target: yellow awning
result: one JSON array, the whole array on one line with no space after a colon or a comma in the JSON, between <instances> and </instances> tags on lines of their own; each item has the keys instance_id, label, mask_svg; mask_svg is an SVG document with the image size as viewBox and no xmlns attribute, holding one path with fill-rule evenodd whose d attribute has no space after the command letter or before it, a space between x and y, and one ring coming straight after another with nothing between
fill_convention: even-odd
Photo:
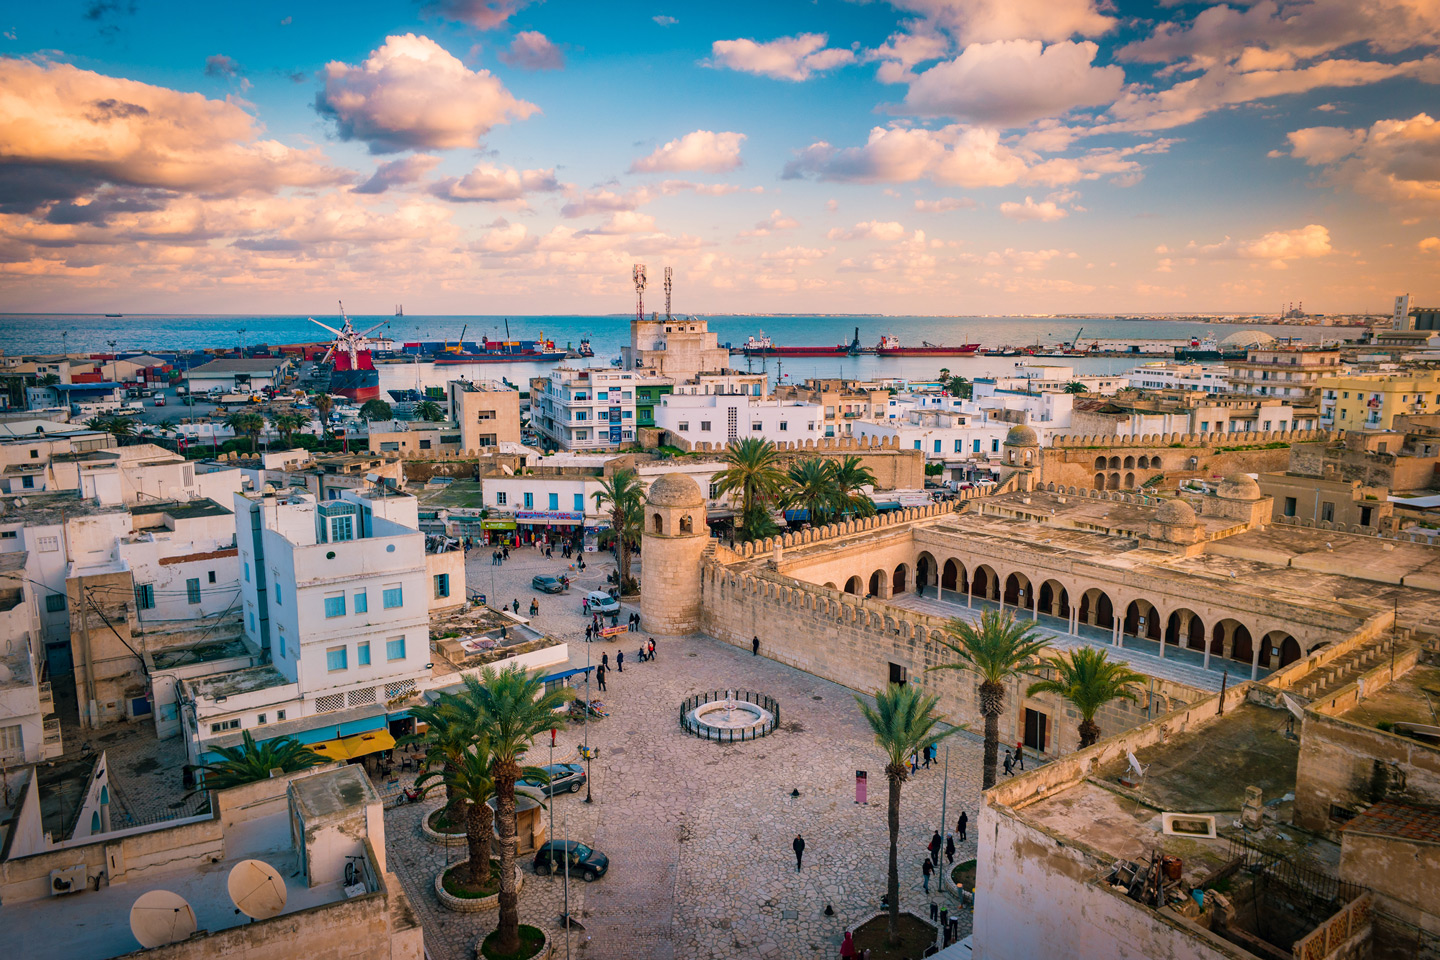
<instances>
[{"instance_id":1,"label":"yellow awning","mask_svg":"<svg viewBox=\"0 0 1440 960\"><path fill-rule=\"evenodd\" d=\"M310 749L324 757L331 760L346 760L351 758L343 740L337 739L309 745Z\"/></svg>"},{"instance_id":2,"label":"yellow awning","mask_svg":"<svg viewBox=\"0 0 1440 960\"><path fill-rule=\"evenodd\" d=\"M346 753L347 758L352 759L383 751L390 750L395 747L395 740L389 732L384 730L376 730L344 738L337 742Z\"/></svg>"}]
</instances>

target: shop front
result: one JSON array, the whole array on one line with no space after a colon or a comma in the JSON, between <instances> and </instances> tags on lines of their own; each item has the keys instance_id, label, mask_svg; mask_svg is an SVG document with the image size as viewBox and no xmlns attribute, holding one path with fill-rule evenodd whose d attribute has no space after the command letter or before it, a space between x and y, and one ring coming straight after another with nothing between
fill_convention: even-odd
<instances>
[{"instance_id":1,"label":"shop front","mask_svg":"<svg viewBox=\"0 0 1440 960\"><path fill-rule=\"evenodd\" d=\"M550 510L519 510L516 514L519 541L524 544L539 543L556 546L564 542L575 541L582 533L585 517L582 512Z\"/></svg>"},{"instance_id":2,"label":"shop front","mask_svg":"<svg viewBox=\"0 0 1440 960\"><path fill-rule=\"evenodd\" d=\"M494 546L503 545L512 546L516 545L517 521L513 519L484 519L479 521L479 533L482 539L482 543L487 546Z\"/></svg>"}]
</instances>

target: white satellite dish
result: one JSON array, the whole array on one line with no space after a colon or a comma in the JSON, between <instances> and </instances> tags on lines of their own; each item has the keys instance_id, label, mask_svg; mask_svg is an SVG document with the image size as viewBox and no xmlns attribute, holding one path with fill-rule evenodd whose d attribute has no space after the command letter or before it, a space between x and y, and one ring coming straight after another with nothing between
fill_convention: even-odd
<instances>
[{"instance_id":1,"label":"white satellite dish","mask_svg":"<svg viewBox=\"0 0 1440 960\"><path fill-rule=\"evenodd\" d=\"M139 897L132 907L130 914L130 927L137 941L145 948L153 948L184 940L195 933L198 925L193 909L182 896L167 890L152 890Z\"/></svg>"},{"instance_id":2,"label":"white satellite dish","mask_svg":"<svg viewBox=\"0 0 1440 960\"><path fill-rule=\"evenodd\" d=\"M231 871L227 880L228 893L238 909L249 917L259 920L277 916L283 911L287 900L287 892L284 880L275 868L261 860L250 859L239 862Z\"/></svg>"}]
</instances>

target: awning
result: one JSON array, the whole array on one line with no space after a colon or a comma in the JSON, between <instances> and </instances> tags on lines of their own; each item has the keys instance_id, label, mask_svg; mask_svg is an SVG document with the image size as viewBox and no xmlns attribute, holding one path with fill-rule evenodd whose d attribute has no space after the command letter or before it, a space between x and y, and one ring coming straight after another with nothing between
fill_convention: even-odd
<instances>
[{"instance_id":1,"label":"awning","mask_svg":"<svg viewBox=\"0 0 1440 960\"><path fill-rule=\"evenodd\" d=\"M353 759L375 753L393 749L395 745L395 740L389 732L384 730L378 730L354 736L347 737L338 742L346 751L348 759Z\"/></svg>"},{"instance_id":2,"label":"awning","mask_svg":"<svg viewBox=\"0 0 1440 960\"><path fill-rule=\"evenodd\" d=\"M584 667L571 669L556 673L547 675L542 678L542 681L546 683L564 679L576 674L586 673L595 667Z\"/></svg>"},{"instance_id":3,"label":"awning","mask_svg":"<svg viewBox=\"0 0 1440 960\"><path fill-rule=\"evenodd\" d=\"M318 754L328 759L341 761L349 759L349 754L341 740L328 740L322 742L309 745L309 748Z\"/></svg>"}]
</instances>

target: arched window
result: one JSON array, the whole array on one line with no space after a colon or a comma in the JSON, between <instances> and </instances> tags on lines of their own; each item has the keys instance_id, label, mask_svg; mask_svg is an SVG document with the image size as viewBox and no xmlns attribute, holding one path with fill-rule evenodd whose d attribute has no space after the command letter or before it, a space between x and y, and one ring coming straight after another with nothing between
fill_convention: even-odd
<instances>
[{"instance_id":1,"label":"arched window","mask_svg":"<svg viewBox=\"0 0 1440 960\"><path fill-rule=\"evenodd\" d=\"M679 528L681 533L693 533L693 522L691 516L687 515L680 519Z\"/></svg>"},{"instance_id":2,"label":"arched window","mask_svg":"<svg viewBox=\"0 0 1440 960\"><path fill-rule=\"evenodd\" d=\"M663 522L660 514L656 513L653 517L653 532L657 534L663 533Z\"/></svg>"}]
</instances>

